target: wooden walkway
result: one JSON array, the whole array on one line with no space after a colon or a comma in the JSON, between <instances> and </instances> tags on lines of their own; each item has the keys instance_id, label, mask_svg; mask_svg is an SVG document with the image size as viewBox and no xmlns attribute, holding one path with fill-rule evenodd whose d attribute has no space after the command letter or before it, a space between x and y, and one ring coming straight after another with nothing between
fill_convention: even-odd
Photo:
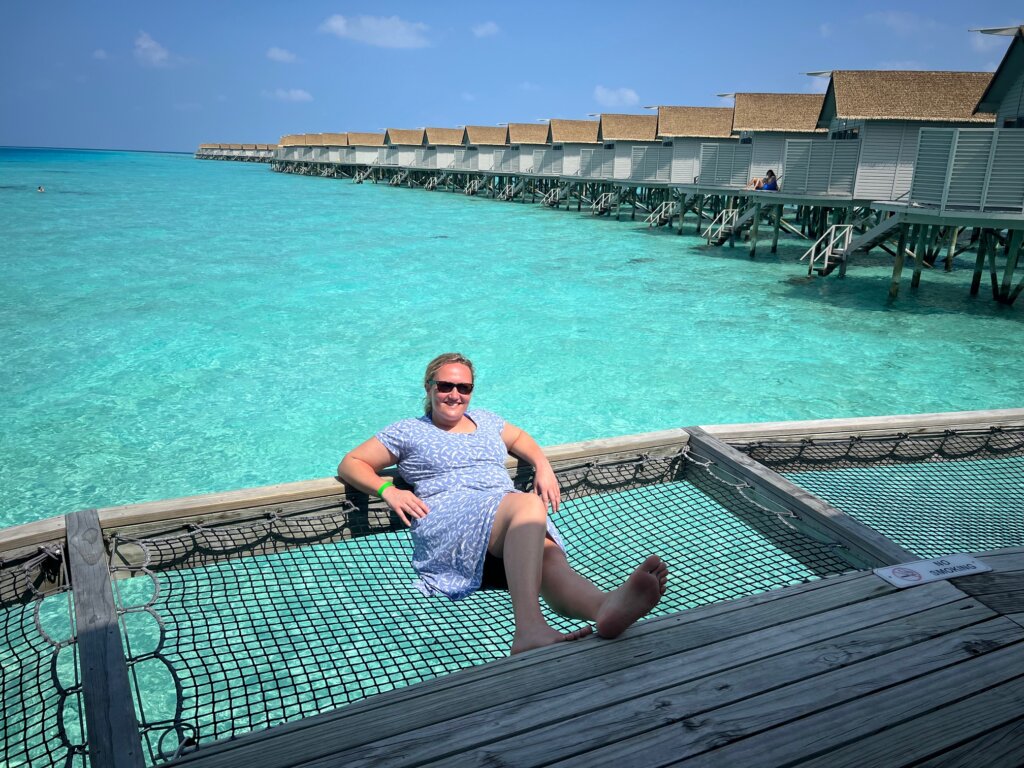
<instances>
[{"instance_id":1,"label":"wooden walkway","mask_svg":"<svg viewBox=\"0 0 1024 768\"><path fill-rule=\"evenodd\" d=\"M368 699L341 710L208 747L173 764L193 768L299 766L580 766L857 766L1024 766L1024 547L980 555L995 572L898 590L865 571L692 610L645 622L614 642L593 638L525 654Z\"/></svg>"}]
</instances>

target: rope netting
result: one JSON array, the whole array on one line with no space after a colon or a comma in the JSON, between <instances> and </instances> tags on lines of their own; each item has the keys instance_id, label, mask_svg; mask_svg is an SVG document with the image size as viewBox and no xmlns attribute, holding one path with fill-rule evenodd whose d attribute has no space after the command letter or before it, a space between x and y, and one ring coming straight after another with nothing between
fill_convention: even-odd
<instances>
[{"instance_id":1,"label":"rope netting","mask_svg":"<svg viewBox=\"0 0 1024 768\"><path fill-rule=\"evenodd\" d=\"M334 709L372 695L507 655L514 631L508 593L482 590L459 602L425 597L412 588L411 536L395 522L342 501L322 501L294 514L280 511L252 523L199 527L137 539L114 537L111 545L116 574L115 589L144 738L153 763L197 745ZM709 464L681 455L588 465L559 472L564 502L554 519L564 537L572 566L606 590L616 587L650 552L660 554L672 567L669 589L654 616L847 571L839 546L804 536L790 511L763 507ZM579 624L548 614L553 626L568 629Z\"/></svg>"},{"instance_id":2,"label":"rope netting","mask_svg":"<svg viewBox=\"0 0 1024 768\"><path fill-rule=\"evenodd\" d=\"M974 552L1024 545L1024 428L994 428L987 430L947 431L939 435L809 440L793 443L763 442L737 448L922 558L934 558L958 552Z\"/></svg>"},{"instance_id":3,"label":"rope netting","mask_svg":"<svg viewBox=\"0 0 1024 768\"><path fill-rule=\"evenodd\" d=\"M85 747L85 728L71 591L66 576L62 550L51 548L24 560L11 563L0 562L0 766L86 766Z\"/></svg>"}]
</instances>

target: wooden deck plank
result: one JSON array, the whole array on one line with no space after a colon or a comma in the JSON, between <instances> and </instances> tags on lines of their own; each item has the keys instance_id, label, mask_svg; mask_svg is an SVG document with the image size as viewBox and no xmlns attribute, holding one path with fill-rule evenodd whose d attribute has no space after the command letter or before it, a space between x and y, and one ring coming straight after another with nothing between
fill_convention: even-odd
<instances>
[{"instance_id":1,"label":"wooden deck plank","mask_svg":"<svg viewBox=\"0 0 1024 768\"><path fill-rule=\"evenodd\" d=\"M717 696L728 701L744 695L738 692L760 684L778 669L780 654L799 656L800 673L808 676L993 618L995 614L971 598L958 597L954 591L941 590L931 593L915 590L839 609L652 661L644 661L618 672L525 697L497 707L483 705L478 711L334 755L329 760L342 759L347 767L375 764L390 754L396 766L443 758L453 766L480 758L464 751L501 740L502 758L517 764L517 749L533 749L538 739L544 743L549 760L580 750L588 735L607 740L631 733L645 717L661 721L669 715L665 698L680 686L693 693L695 706ZM571 718L580 715L570 727L566 727Z\"/></svg>"},{"instance_id":2,"label":"wooden deck plank","mask_svg":"<svg viewBox=\"0 0 1024 768\"><path fill-rule=\"evenodd\" d=\"M991 594L985 594L977 596L976 598L998 612L1005 614L1015 614L1024 613L1024 589L1014 591Z\"/></svg>"},{"instance_id":3,"label":"wooden deck plank","mask_svg":"<svg viewBox=\"0 0 1024 768\"><path fill-rule=\"evenodd\" d=\"M563 759L744 698L791 681L794 675L808 678L993 618L994 614L970 598L876 624L868 611L839 610L798 627L793 623L623 671L619 674L515 702L512 706L490 709L333 757L351 768L379 763L388 754L403 756L395 765L414 765L428 759L452 766L492 763L497 757L508 766L536 764L538 744L543 744L543 760ZM326 768L329 762L316 762L306 768ZM917 607L906 604L901 607L909 612Z\"/></svg>"},{"instance_id":4,"label":"wooden deck plank","mask_svg":"<svg viewBox=\"0 0 1024 768\"><path fill-rule=\"evenodd\" d=\"M1020 717L1020 707L1018 703L1018 717L1012 722L983 734L941 754L917 764L915 768L1001 768L1018 768L1024 764L1024 717Z\"/></svg>"},{"instance_id":5,"label":"wooden deck plank","mask_svg":"<svg viewBox=\"0 0 1024 768\"><path fill-rule=\"evenodd\" d=\"M95 768L141 768L144 764L141 740L110 580L109 562L96 510L84 510L66 516L68 557L74 598L76 641L80 661L82 686L91 764Z\"/></svg>"},{"instance_id":6,"label":"wooden deck plank","mask_svg":"<svg viewBox=\"0 0 1024 768\"><path fill-rule=\"evenodd\" d=\"M896 590L873 575L860 573L701 608L644 622L613 642L593 638L545 649L464 670L439 679L384 694L332 712L216 744L181 759L176 765L233 766L258 760L261 766L290 765L298 752L309 760L478 710L485 704L492 707L528 695L556 689L580 680L625 669L641 660L649 661L891 593ZM586 652L585 665L570 664L572 656ZM444 708L434 704L443 696ZM392 715L401 708L401 719Z\"/></svg>"},{"instance_id":7,"label":"wooden deck plank","mask_svg":"<svg viewBox=\"0 0 1024 768\"><path fill-rule=\"evenodd\" d=\"M898 668L870 668L868 680L856 675L846 682L850 688L845 695L857 695L853 700L822 710L821 696L827 697L832 691L819 688L801 692L802 700L791 700L792 715L798 718L778 727L763 730L755 736L735 741L737 728L757 727L751 721L776 718L774 707L788 705L781 699L795 693L790 686L772 696L758 697L761 701L750 700L747 712L718 733L719 742L729 745L705 752L684 763L689 768L704 766L741 765L750 767L788 764L865 737L899 721L910 720L930 711L953 692L958 696L968 696L1000 684L1024 666L1024 646L1020 633L1010 630L998 640L991 637L945 649L946 665L929 671L923 644L913 650L922 654L908 659ZM991 623L1017 627L1013 623L1001 618ZM937 642L948 641L956 636L946 636ZM683 764L678 760L671 765Z\"/></svg>"},{"instance_id":8,"label":"wooden deck plank","mask_svg":"<svg viewBox=\"0 0 1024 768\"><path fill-rule=\"evenodd\" d=\"M830 539L846 546L847 550L843 555L858 567L872 568L912 561L919 558L895 542L838 509L769 468L699 428L690 428L690 451L703 458L709 458L721 465L729 472L749 482L757 491L770 497L785 509L791 509L801 517L801 523L819 531Z\"/></svg>"},{"instance_id":9,"label":"wooden deck plank","mask_svg":"<svg viewBox=\"0 0 1024 768\"><path fill-rule=\"evenodd\" d=\"M1012 572L1003 572L995 571L978 575L959 578L956 582L957 587L968 594L975 596L997 594L1014 591L1024 590L1024 570Z\"/></svg>"},{"instance_id":10,"label":"wooden deck plank","mask_svg":"<svg viewBox=\"0 0 1024 768\"><path fill-rule=\"evenodd\" d=\"M859 702L869 700L869 695L916 678L959 666L959 662L973 658L975 649L1016 648L1024 659L1024 637L1013 623L998 617L987 622L903 648L862 663L858 663L777 688L716 709L679 717L664 726L554 764L568 766L574 760L593 765L616 765L630 759L649 765L665 765L693 759L699 765L755 765L762 755L770 754L777 764L785 764L829 746L825 744L812 750L804 745L830 737L836 718L851 726L872 713L856 711ZM997 680L1006 675L1005 669L990 669L988 680ZM851 716L832 715L849 709Z\"/></svg>"},{"instance_id":11,"label":"wooden deck plank","mask_svg":"<svg viewBox=\"0 0 1024 768\"><path fill-rule=\"evenodd\" d=\"M865 765L906 766L942 753L963 741L1005 726L1021 726L1021 707L1024 700L1024 677L1019 676L911 720L848 744L837 750L830 751L799 765L805 768L861 768ZM1014 760L1005 764L1017 767L1024 764L1024 730L1016 732L1015 738L1003 740L1004 757ZM978 764L990 768L993 764L985 755Z\"/></svg>"}]
</instances>

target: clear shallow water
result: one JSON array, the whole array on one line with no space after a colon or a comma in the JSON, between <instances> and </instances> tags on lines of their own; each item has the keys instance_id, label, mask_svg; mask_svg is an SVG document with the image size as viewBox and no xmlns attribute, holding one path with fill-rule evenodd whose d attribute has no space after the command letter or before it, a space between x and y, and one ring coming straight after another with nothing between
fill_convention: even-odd
<instances>
[{"instance_id":1,"label":"clear shallow water","mask_svg":"<svg viewBox=\"0 0 1024 768\"><path fill-rule=\"evenodd\" d=\"M699 239L572 213L437 193L274 174L264 165L196 161L188 156L0 149L0 362L3 372L0 447L0 526L25 522L78 509L331 475L344 451L391 421L420 411L422 367L434 354L455 349L470 355L478 365L477 406L494 409L547 444L696 424L1020 406L1024 376L1021 313L967 295L972 255L951 274L929 270L915 296L904 279L903 296L892 306L886 299L890 265L853 265L846 279L806 280L795 241L750 261L744 248L705 249Z\"/></svg>"}]
</instances>

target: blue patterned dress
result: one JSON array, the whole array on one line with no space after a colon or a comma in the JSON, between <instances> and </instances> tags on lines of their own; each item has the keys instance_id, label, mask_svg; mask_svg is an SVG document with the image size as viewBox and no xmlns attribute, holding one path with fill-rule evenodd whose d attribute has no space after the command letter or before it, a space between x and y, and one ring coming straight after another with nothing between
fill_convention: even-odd
<instances>
[{"instance_id":1,"label":"blue patterned dress","mask_svg":"<svg viewBox=\"0 0 1024 768\"><path fill-rule=\"evenodd\" d=\"M424 518L412 521L413 565L419 576L416 587L426 595L444 594L454 600L464 598L480 587L490 533L498 506L506 494L516 492L504 464L508 454L501 436L505 421L491 411L475 409L465 413L478 427L472 434L447 432L435 426L429 415L401 420L384 429L375 436L398 460L398 471L430 509ZM548 535L562 548L562 540L550 519L547 524Z\"/></svg>"}]
</instances>

